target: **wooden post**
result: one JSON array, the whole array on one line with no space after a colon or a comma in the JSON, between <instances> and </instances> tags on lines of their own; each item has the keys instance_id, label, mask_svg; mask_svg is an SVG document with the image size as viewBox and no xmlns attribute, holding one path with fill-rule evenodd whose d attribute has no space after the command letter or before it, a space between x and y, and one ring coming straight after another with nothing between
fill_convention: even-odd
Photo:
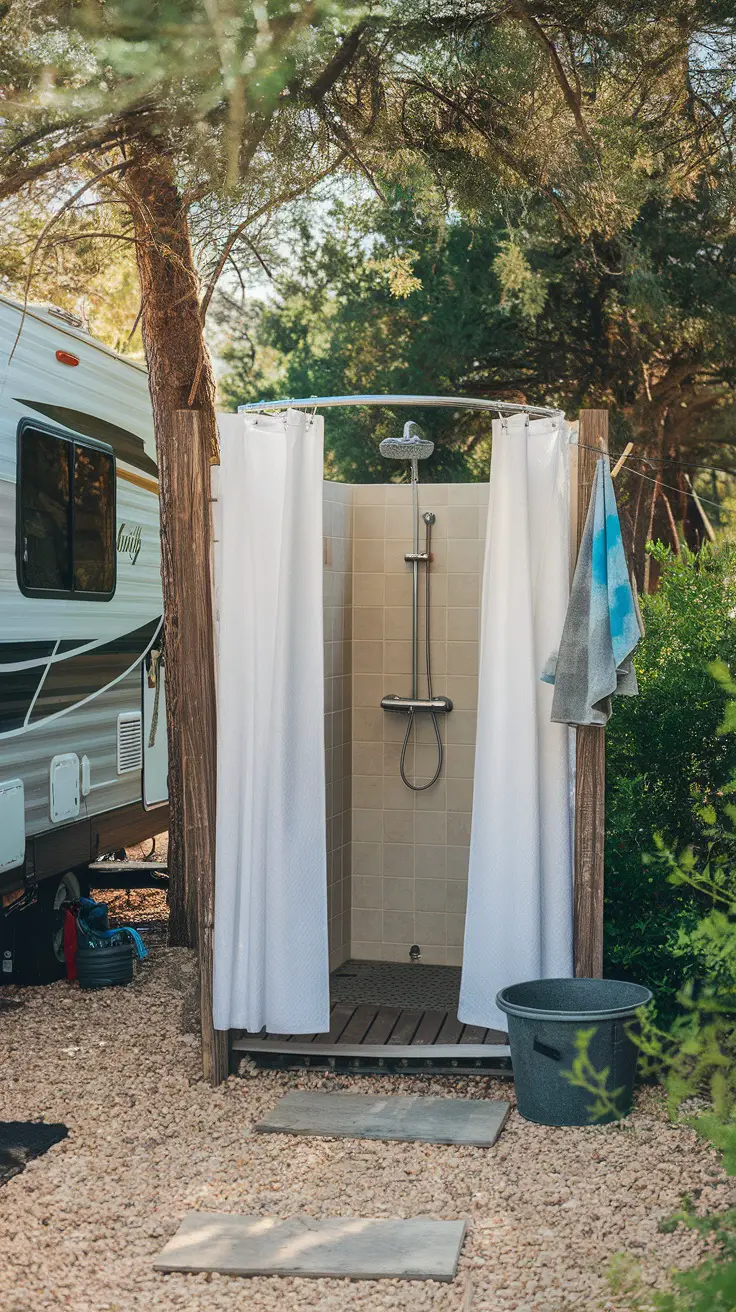
<instances>
[{"instance_id":1,"label":"wooden post","mask_svg":"<svg viewBox=\"0 0 736 1312\"><path fill-rule=\"evenodd\" d=\"M164 580L169 593L167 611L175 613L176 651L168 656L176 661L178 694L176 710L181 748L183 861L188 887L194 890L200 975L203 1074L215 1086L228 1076L227 1033L214 1030L212 1006L216 791L216 711L214 653L214 624L211 583L210 471L209 449L197 411L180 410L173 412L171 456L168 467L170 581ZM167 628L167 642L171 634L171 626Z\"/></svg>"},{"instance_id":2,"label":"wooden post","mask_svg":"<svg viewBox=\"0 0 736 1312\"><path fill-rule=\"evenodd\" d=\"M605 728L595 726L579 726L576 731L576 766L574 866L574 968L576 977L601 978L603 971L603 924L605 813ZM577 459L577 493L576 554L579 549L588 509L598 455L608 450L608 410L585 409L580 411Z\"/></svg>"}]
</instances>

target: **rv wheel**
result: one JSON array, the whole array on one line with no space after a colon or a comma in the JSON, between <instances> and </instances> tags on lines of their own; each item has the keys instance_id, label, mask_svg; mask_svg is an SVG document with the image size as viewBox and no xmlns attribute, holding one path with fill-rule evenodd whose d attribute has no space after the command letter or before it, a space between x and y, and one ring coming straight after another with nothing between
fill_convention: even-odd
<instances>
[{"instance_id":1,"label":"rv wheel","mask_svg":"<svg viewBox=\"0 0 736 1312\"><path fill-rule=\"evenodd\" d=\"M27 983L48 983L64 977L66 972L63 948L64 904L78 900L81 894L80 879L71 871L41 882L38 887L38 900L36 905L26 913L25 939L22 970Z\"/></svg>"}]
</instances>

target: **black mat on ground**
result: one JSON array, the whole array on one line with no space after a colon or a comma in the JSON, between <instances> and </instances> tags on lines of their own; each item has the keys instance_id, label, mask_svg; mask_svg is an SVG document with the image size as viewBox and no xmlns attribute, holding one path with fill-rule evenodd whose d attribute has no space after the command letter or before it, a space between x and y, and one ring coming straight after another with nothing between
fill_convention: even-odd
<instances>
[{"instance_id":1,"label":"black mat on ground","mask_svg":"<svg viewBox=\"0 0 736 1312\"><path fill-rule=\"evenodd\" d=\"M62 1123L30 1122L0 1122L0 1185L22 1171L30 1160L44 1154L54 1145L68 1136L68 1128Z\"/></svg>"},{"instance_id":2,"label":"black mat on ground","mask_svg":"<svg viewBox=\"0 0 736 1312\"><path fill-rule=\"evenodd\" d=\"M410 1008L435 1009L455 1012L459 1001L461 967L440 966L418 963L380 962L351 960L338 967L330 976L330 993L332 1003L361 1003Z\"/></svg>"}]
</instances>

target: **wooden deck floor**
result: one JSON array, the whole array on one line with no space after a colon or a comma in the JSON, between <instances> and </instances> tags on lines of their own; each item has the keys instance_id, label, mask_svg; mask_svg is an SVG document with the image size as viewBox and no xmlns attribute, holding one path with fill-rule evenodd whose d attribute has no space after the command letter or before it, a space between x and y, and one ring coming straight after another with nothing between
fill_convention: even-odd
<instances>
[{"instance_id":1,"label":"wooden deck floor","mask_svg":"<svg viewBox=\"0 0 736 1312\"><path fill-rule=\"evenodd\" d=\"M371 1003L332 1003L330 1030L320 1034L290 1035L262 1032L258 1034L239 1033L232 1041L232 1052L257 1058L284 1058L279 1064L310 1065L335 1065L338 1060L361 1067L367 1064L413 1066L418 1062L446 1067L506 1065L509 1053L506 1033L463 1024L453 1011L382 1005Z\"/></svg>"}]
</instances>

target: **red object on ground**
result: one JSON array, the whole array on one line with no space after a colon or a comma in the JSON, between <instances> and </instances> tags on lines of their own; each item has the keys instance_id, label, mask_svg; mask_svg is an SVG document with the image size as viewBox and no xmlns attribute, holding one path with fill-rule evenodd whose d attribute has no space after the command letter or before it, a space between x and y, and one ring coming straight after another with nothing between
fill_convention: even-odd
<instances>
[{"instance_id":1,"label":"red object on ground","mask_svg":"<svg viewBox=\"0 0 736 1312\"><path fill-rule=\"evenodd\" d=\"M72 981L77 979L76 959L77 943L77 923L75 914L68 908L65 912L63 935L63 945L67 980Z\"/></svg>"}]
</instances>

